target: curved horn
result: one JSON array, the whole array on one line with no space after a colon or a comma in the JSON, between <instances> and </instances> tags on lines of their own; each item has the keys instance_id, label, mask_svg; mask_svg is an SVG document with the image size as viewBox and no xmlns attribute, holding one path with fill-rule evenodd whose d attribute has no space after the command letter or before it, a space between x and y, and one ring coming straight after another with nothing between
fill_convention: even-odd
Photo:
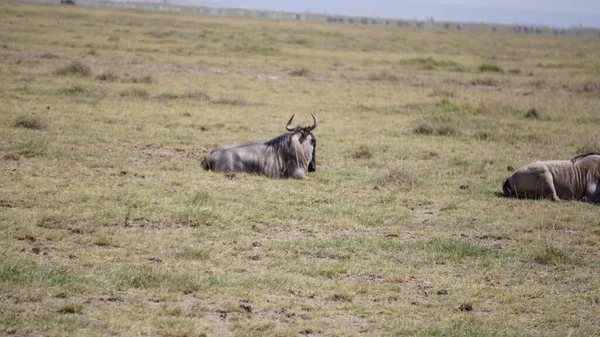
<instances>
[{"instance_id":1,"label":"curved horn","mask_svg":"<svg viewBox=\"0 0 600 337\"><path fill-rule=\"evenodd\" d=\"M312 126L309 127L309 130L313 130L317 127L318 123L318 121L315 115L311 113L311 115L313 119L314 122Z\"/></svg>"},{"instance_id":2,"label":"curved horn","mask_svg":"<svg viewBox=\"0 0 600 337\"><path fill-rule=\"evenodd\" d=\"M290 125L291 124L293 119L295 115L295 113L294 113L289 120L286 125L286 130L289 131L294 131L294 128L291 128Z\"/></svg>"}]
</instances>

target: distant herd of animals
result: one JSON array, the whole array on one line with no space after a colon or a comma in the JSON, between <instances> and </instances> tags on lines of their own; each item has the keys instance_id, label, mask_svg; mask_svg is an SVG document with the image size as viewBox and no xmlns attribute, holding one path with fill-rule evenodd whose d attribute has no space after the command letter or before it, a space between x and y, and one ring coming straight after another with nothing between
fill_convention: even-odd
<instances>
[{"instance_id":1,"label":"distant herd of animals","mask_svg":"<svg viewBox=\"0 0 600 337\"><path fill-rule=\"evenodd\" d=\"M260 174L274 179L281 178L307 179L306 173L316 171L316 139L312 132L318 126L318 121L315 115L311 113L314 125L290 127L295 115L290 118L285 127L288 132L278 136L266 142L228 143L215 148L202 162L202 167L206 170L218 171L228 173L243 172ZM600 153L588 153L569 160L555 161L538 161L525 166L516 171L505 180L502 187L504 196L519 198L549 198L556 201L561 200L580 200L600 204Z\"/></svg>"}]
</instances>

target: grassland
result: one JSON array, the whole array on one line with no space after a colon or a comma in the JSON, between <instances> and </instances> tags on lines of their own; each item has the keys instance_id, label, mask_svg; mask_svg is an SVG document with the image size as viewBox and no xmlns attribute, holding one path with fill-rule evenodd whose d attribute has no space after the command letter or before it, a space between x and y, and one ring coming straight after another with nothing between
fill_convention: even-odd
<instances>
[{"instance_id":1,"label":"grassland","mask_svg":"<svg viewBox=\"0 0 600 337\"><path fill-rule=\"evenodd\" d=\"M498 195L509 166L518 167L538 159L568 159L582 152L600 151L600 44L598 40L557 37L299 23L26 4L1 1L0 16L0 334L26 336L134 336L597 336L600 329L600 208L586 203L504 199ZM233 177L201 170L200 161L212 147L231 141L266 140L283 132L285 122L294 112L298 123L311 124L310 112L319 116L317 170L307 181L275 180L241 173Z\"/></svg>"}]
</instances>

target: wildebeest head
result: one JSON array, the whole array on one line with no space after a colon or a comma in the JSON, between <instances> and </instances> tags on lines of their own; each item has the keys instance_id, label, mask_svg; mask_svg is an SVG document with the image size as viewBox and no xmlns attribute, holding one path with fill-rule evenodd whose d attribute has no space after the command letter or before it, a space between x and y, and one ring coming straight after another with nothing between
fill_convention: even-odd
<instances>
[{"instance_id":1,"label":"wildebeest head","mask_svg":"<svg viewBox=\"0 0 600 337\"><path fill-rule=\"evenodd\" d=\"M308 172L312 172L316 171L316 145L317 147L316 139L312 132L318 125L318 121L316 117L311 113L313 120L313 125L304 127L305 126L296 126L294 129L290 126L295 115L294 113L289 120L286 125L286 130L292 132L293 136L297 136L298 142L302 145L308 164Z\"/></svg>"}]
</instances>

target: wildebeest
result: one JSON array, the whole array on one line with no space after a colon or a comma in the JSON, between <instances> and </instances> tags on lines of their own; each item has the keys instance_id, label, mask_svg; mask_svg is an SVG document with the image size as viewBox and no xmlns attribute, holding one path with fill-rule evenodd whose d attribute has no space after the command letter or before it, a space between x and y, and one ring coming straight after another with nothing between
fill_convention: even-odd
<instances>
[{"instance_id":1,"label":"wildebeest","mask_svg":"<svg viewBox=\"0 0 600 337\"><path fill-rule=\"evenodd\" d=\"M550 198L556 201L561 199L570 200L580 200L600 204L600 153L589 153L575 157L569 161L539 161L528 165L520 169L507 178L503 185L503 192L505 196L521 198Z\"/></svg>"},{"instance_id":2,"label":"wildebeest","mask_svg":"<svg viewBox=\"0 0 600 337\"><path fill-rule=\"evenodd\" d=\"M286 130L290 131L265 142L243 143L229 143L216 148L203 160L202 165L204 169L225 172L247 172L261 174L273 178L285 178L306 179L305 173L316 171L316 139L312 133L319 123L313 113L313 126L298 126L293 129L290 125L295 115L294 113L286 125Z\"/></svg>"}]
</instances>

